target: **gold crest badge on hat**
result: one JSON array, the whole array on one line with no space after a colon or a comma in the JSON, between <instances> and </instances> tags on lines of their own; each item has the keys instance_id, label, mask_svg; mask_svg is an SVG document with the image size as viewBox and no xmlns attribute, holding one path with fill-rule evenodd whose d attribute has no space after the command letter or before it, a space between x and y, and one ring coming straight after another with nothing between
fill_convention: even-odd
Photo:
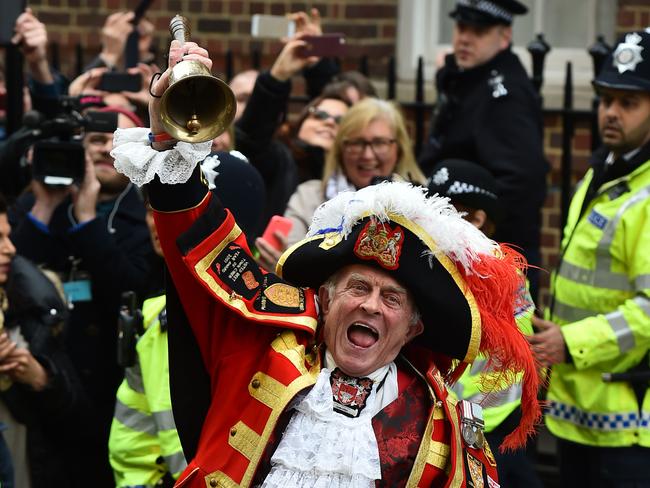
<instances>
[{"instance_id":1,"label":"gold crest badge on hat","mask_svg":"<svg viewBox=\"0 0 650 488\"><path fill-rule=\"evenodd\" d=\"M399 266L399 258L401 254L404 238L404 232L398 225L393 229L388 223L380 223L372 218L365 226L360 233L354 247L354 252L357 257L367 260L375 260L383 267L390 270L396 270Z\"/></svg>"}]
</instances>

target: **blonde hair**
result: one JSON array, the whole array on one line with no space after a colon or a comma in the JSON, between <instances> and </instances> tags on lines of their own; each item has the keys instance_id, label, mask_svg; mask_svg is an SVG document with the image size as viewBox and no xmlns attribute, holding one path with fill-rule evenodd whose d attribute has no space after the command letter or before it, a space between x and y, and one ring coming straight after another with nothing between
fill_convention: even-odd
<instances>
[{"instance_id":1,"label":"blonde hair","mask_svg":"<svg viewBox=\"0 0 650 488\"><path fill-rule=\"evenodd\" d=\"M322 184L324 189L328 181L337 170L343 171L342 157L343 149L343 143L352 134L357 134L375 120L385 120L394 132L398 151L396 166L393 171L407 181L420 184L426 184L426 179L416 162L412 149L412 144L407 132L403 116L400 111L393 103L375 98L365 98L352 106L344 116L339 126L332 148L328 151L323 171Z\"/></svg>"}]
</instances>

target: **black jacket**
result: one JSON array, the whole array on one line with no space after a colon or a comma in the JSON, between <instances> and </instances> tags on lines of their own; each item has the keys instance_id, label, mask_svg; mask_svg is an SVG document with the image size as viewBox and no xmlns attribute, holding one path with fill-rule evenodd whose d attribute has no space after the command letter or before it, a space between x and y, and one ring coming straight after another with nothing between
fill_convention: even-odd
<instances>
[{"instance_id":1,"label":"black jacket","mask_svg":"<svg viewBox=\"0 0 650 488\"><path fill-rule=\"evenodd\" d=\"M516 244L528 251L537 250L540 244L541 211L546 192L545 175L549 168L543 153L543 128L540 99L516 55L508 49L501 52L487 63L469 70L459 70L452 55L447 56L445 66L437 72L436 83L439 96L434 111L430 137L418 160L423 170L429 176L434 165L443 159L458 158L478 163L488 169L497 181L499 197L505 210L505 217L496 230L495 240Z\"/></svg>"},{"instance_id":2,"label":"black jacket","mask_svg":"<svg viewBox=\"0 0 650 488\"><path fill-rule=\"evenodd\" d=\"M290 150L287 146L275 138L275 133L283 121L286 112L291 86L290 82L281 82L272 77L269 72L262 72L258 77L244 113L235 125L235 147L247 157L249 161L260 173L266 186L266 197L261 226L262 230L273 215L283 215L289 199L298 184L297 168Z\"/></svg>"},{"instance_id":3,"label":"black jacket","mask_svg":"<svg viewBox=\"0 0 650 488\"><path fill-rule=\"evenodd\" d=\"M64 281L69 281L73 264L78 268L74 280L89 278L91 282L92 300L75 302L72 310L70 324L65 336L67 350L85 389L94 406L77 419L78 428L73 434L78 437L66 439L72 448L78 448L77 456L87 455L89 459L76 464L89 472L101 470L95 478L95 486L110 486L112 475L107 459L107 441L115 404L115 394L123 375L116 358L117 338L117 321L122 291L133 290L141 297L147 284L148 270L153 252L149 234L145 221L145 207L135 186L130 184L119 198L108 203L107 214L98 217L73 231L72 204L68 198L55 211L49 226L49 234L43 231L26 215L33 206L34 198L31 194L23 195L9 214L12 227L12 239L19 253L59 273Z\"/></svg>"},{"instance_id":4,"label":"black jacket","mask_svg":"<svg viewBox=\"0 0 650 488\"><path fill-rule=\"evenodd\" d=\"M77 480L92 475L96 487L113 486L114 482L108 459L108 436L115 406L115 394L124 374L117 362L117 321L122 293L130 289L141 295L147 284L147 278L153 252L145 218L145 208L137 188L130 183L119 197L101 207L97 218L74 230L72 202L69 198L56 208L47 233L40 229L27 215L34 203L34 195L26 194L19 198L9 215L12 228L12 239L19 253L35 262L59 273L64 282L70 280L73 264L77 269L74 280L91 279L92 300L75 302L65 336L66 349L79 375L84 391L92 403L92 407L76 418L76 429L69 429L67 437L61 440L60 447L77 467Z\"/></svg>"},{"instance_id":5,"label":"black jacket","mask_svg":"<svg viewBox=\"0 0 650 488\"><path fill-rule=\"evenodd\" d=\"M30 352L47 371L49 379L47 386L39 392L22 383L12 383L8 389L0 393L0 397L16 420L27 427L27 454L33 486L66 486L71 472L66 466L66 459L59 447L62 438L77 427L76 420L80 414L90 407L74 368L64 348L62 333L69 315L68 309L52 282L31 262L19 255L13 259L9 280L6 287L9 305L6 315L5 328L9 331L17 328L28 343Z\"/></svg>"},{"instance_id":6,"label":"black jacket","mask_svg":"<svg viewBox=\"0 0 650 488\"><path fill-rule=\"evenodd\" d=\"M92 301L75 303L72 312L70 328L66 334L66 340L73 362L80 372L83 381L93 399L108 406L111 418L115 392L122 376L115 361L116 329L121 293L128 290L140 292L146 287L146 280L152 249L148 230L145 221L145 207L135 186L129 185L122 198L114 201L108 215L100 216L73 232L72 207L70 199L63 202L55 211L47 234L38 228L27 215L33 205L34 197L30 194L22 196L11 213L12 227L12 239L19 253L38 264L42 264L60 274L63 281L69 281L74 261L78 261L76 280L88 274L91 282Z\"/></svg>"},{"instance_id":7,"label":"black jacket","mask_svg":"<svg viewBox=\"0 0 650 488\"><path fill-rule=\"evenodd\" d=\"M252 93L242 117L235 123L235 148L244 154L263 177L266 187L266 201L262 229L273 215L283 215L287 204L298 184L310 179L321 178L324 161L324 150L295 140L288 146L276 138L276 132L285 119L292 85L290 81L278 81L267 70L258 76ZM338 67L331 59L323 58L319 63L303 72L305 78L307 95L312 98L319 95L323 87L338 71Z\"/></svg>"}]
</instances>

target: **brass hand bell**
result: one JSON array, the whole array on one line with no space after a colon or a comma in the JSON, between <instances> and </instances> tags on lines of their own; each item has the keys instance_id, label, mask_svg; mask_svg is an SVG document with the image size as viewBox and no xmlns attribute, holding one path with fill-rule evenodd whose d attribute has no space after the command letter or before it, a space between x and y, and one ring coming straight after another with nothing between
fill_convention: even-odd
<instances>
[{"instance_id":1,"label":"brass hand bell","mask_svg":"<svg viewBox=\"0 0 650 488\"><path fill-rule=\"evenodd\" d=\"M170 77L170 85L164 93L161 100L161 116L166 132L176 139L193 143L209 141L225 131L233 121L236 109L236 102L233 92L227 84L213 75L205 65L195 60L181 60L172 69ZM170 32L173 38L183 43L189 41L190 33L187 18L177 15L170 21Z\"/></svg>"}]
</instances>

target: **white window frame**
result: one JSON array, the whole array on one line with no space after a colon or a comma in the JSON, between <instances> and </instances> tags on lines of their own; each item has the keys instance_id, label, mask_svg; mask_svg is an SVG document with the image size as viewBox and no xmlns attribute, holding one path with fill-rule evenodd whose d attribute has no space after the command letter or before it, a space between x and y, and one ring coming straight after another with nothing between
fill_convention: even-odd
<instances>
[{"instance_id":1,"label":"white window frame","mask_svg":"<svg viewBox=\"0 0 650 488\"><path fill-rule=\"evenodd\" d=\"M451 45L439 43L439 20L441 16L447 16L448 12L442 12L441 0L398 0L397 51L397 71L400 82L410 82L415 79L418 57L422 56L424 60L424 71L427 89L432 85L430 81L435 74L435 58L451 49ZM566 63L571 60L574 88L574 107L579 108L589 108L593 95L590 83L593 77L592 59L587 52L587 46L581 49L556 47L552 46L545 60L543 94L546 107L556 108L562 105ZM590 44L594 42L597 34L604 33L608 43L613 44L613 32L601 32L606 29L613 30L613 22L607 20L616 18L617 2L609 0L586 0L588 9L591 13L587 19L587 38L591 39ZM525 46L515 46L514 50L530 74L532 64L531 57ZM534 33L543 32L543 15L534 15ZM541 13L545 0L535 0L535 11ZM535 34L531 33L531 41Z\"/></svg>"}]
</instances>

